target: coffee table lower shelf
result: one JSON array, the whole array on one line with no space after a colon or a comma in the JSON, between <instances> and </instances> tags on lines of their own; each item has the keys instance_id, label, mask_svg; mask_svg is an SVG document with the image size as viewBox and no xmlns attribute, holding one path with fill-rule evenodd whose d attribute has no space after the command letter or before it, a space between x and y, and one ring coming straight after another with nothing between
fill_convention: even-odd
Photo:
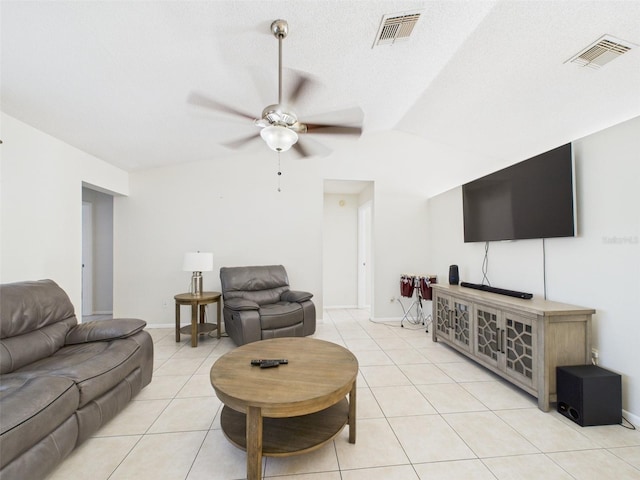
<instances>
[{"instance_id":1,"label":"coffee table lower shelf","mask_svg":"<svg viewBox=\"0 0 640 480\"><path fill-rule=\"evenodd\" d=\"M296 417L274 418L263 417L263 429L262 456L283 457L310 452L319 448L337 436L348 422L349 404L346 398L336 404L324 410L311 414ZM246 415L224 406L221 415L221 424L223 432L229 441L240 449L246 450Z\"/></svg>"}]
</instances>

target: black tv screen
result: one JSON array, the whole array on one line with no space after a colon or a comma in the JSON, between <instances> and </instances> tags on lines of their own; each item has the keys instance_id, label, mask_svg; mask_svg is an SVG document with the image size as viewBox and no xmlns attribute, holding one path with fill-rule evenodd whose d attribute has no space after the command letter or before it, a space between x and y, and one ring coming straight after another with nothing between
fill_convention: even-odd
<instances>
[{"instance_id":1,"label":"black tv screen","mask_svg":"<svg viewBox=\"0 0 640 480\"><path fill-rule=\"evenodd\" d=\"M567 144L463 185L464 242L471 242L575 236L573 168L572 144Z\"/></svg>"}]
</instances>

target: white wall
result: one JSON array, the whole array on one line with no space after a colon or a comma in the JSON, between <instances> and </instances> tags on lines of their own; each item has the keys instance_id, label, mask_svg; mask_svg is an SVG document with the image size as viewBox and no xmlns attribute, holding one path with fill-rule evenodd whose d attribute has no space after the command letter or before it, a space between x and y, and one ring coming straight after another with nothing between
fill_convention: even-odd
<instances>
[{"instance_id":1,"label":"white wall","mask_svg":"<svg viewBox=\"0 0 640 480\"><path fill-rule=\"evenodd\" d=\"M359 204L358 195L352 194L324 194L323 221L323 292L325 307L357 307L358 269L358 208Z\"/></svg>"},{"instance_id":2,"label":"white wall","mask_svg":"<svg viewBox=\"0 0 640 480\"><path fill-rule=\"evenodd\" d=\"M171 324L174 320L173 295L188 291L190 273L180 271L184 252L197 250L214 252L214 271L203 273L205 289L220 291L219 268L223 266L280 263L287 267L292 287L313 292L319 318L325 303L323 292L323 184L325 178L375 182L374 203L374 313L376 317L398 319L403 315L400 306L389 302L390 297L399 295L399 277L404 271L425 271L427 195L414 193L429 180L424 169L441 161L442 157L433 156L415 164L416 151L422 157L419 140L403 134L382 134L339 147L330 157L293 160L282 154L282 192L277 192L277 154L261 148L246 154L231 153L228 159L177 165L132 173L130 177L130 196L115 198L114 209L114 315L138 316L153 324ZM370 176L362 179L363 164L367 165Z\"/></svg>"},{"instance_id":3,"label":"white wall","mask_svg":"<svg viewBox=\"0 0 640 480\"><path fill-rule=\"evenodd\" d=\"M69 294L78 315L81 311L82 183L88 183L118 194L128 194L128 177L127 173L65 143L41 132L5 114L0 115L1 136L3 143L0 147L1 162L0 179L0 279L1 283L49 278L57 282Z\"/></svg>"},{"instance_id":4,"label":"white wall","mask_svg":"<svg viewBox=\"0 0 640 480\"><path fill-rule=\"evenodd\" d=\"M367 190L359 200L361 204L371 197L373 205L373 256L371 264L373 271L373 300L371 308L372 314L376 319L400 319L403 314L402 308L395 302L390 301L392 297L398 297L400 277L405 272L430 273L431 269L427 255L428 249L427 220L427 192L438 185L437 179L439 174L448 175L450 168L440 169L439 164L455 164L458 157L451 149L398 132L377 133L363 138L354 145L346 146L332 156L322 160L324 178L370 181L376 186ZM367 177L362 176L363 171L367 172Z\"/></svg>"},{"instance_id":5,"label":"white wall","mask_svg":"<svg viewBox=\"0 0 640 480\"><path fill-rule=\"evenodd\" d=\"M283 264L287 270L292 288L312 292L321 318L322 312L322 229L323 185L316 160L283 162L281 192L277 191L277 156L265 150L265 155L238 156L217 162L210 161L172 166L130 174L131 196L115 198L114 208L115 266L114 314L145 318L150 324L169 324L174 321L174 295L189 291L190 272L181 271L184 253L191 251L211 251L214 257L214 271L202 273L204 290L220 291L219 268L225 266Z\"/></svg>"},{"instance_id":6,"label":"white wall","mask_svg":"<svg viewBox=\"0 0 640 480\"><path fill-rule=\"evenodd\" d=\"M640 358L637 353L640 334L636 303L640 295L640 150L640 117L574 142L576 169L578 228L577 238L545 239L547 298L558 301L597 309L593 326L594 347L599 349L600 365L621 374L623 379L623 407L637 418L640 414ZM461 280L480 283L484 244L463 244L461 187L429 199L430 256L440 278L446 278L449 264L459 264ZM491 242L489 253L489 278L494 286L530 292L541 296L544 292L542 239L507 242Z\"/></svg>"}]
</instances>

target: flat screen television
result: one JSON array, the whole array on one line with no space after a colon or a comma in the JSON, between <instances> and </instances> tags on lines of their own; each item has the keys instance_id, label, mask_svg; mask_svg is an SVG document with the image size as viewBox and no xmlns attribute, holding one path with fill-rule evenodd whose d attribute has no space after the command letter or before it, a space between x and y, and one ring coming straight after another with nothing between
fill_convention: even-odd
<instances>
[{"instance_id":1,"label":"flat screen television","mask_svg":"<svg viewBox=\"0 0 640 480\"><path fill-rule=\"evenodd\" d=\"M463 195L464 241L469 242L561 237L575 236L575 219L572 145L569 143L463 185L462 189Z\"/></svg>"}]
</instances>

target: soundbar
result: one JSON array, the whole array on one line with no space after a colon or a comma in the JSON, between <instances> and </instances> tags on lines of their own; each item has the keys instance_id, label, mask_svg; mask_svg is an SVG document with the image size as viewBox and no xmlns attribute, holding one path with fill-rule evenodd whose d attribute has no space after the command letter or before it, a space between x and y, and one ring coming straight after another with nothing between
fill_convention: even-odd
<instances>
[{"instance_id":1,"label":"soundbar","mask_svg":"<svg viewBox=\"0 0 640 480\"><path fill-rule=\"evenodd\" d=\"M534 294L517 291L499 288L481 284L477 284L466 282L459 282L462 287L472 288L478 290L499 294L518 298L527 299L531 299Z\"/></svg>"}]
</instances>

